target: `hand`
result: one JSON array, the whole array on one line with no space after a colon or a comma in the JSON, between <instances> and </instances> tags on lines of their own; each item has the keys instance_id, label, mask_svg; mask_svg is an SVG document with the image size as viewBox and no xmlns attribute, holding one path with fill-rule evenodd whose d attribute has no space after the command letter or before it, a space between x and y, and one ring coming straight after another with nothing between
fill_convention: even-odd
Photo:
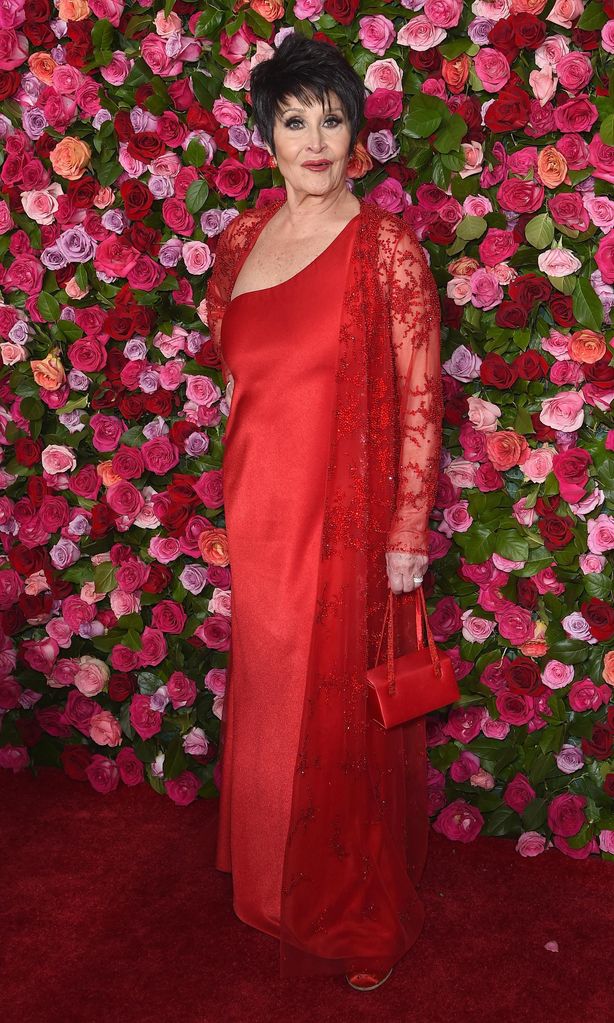
<instances>
[{"instance_id":1,"label":"hand","mask_svg":"<svg viewBox=\"0 0 614 1023\"><path fill-rule=\"evenodd\" d=\"M412 592L420 586L428 567L428 556L394 551L386 551L386 557L387 571L391 589L394 594L399 594L403 592Z\"/></svg>"},{"instance_id":2,"label":"hand","mask_svg":"<svg viewBox=\"0 0 614 1023\"><path fill-rule=\"evenodd\" d=\"M234 378L230 372L228 376L228 381L226 387L225 395L227 403L230 409L234 387Z\"/></svg>"}]
</instances>

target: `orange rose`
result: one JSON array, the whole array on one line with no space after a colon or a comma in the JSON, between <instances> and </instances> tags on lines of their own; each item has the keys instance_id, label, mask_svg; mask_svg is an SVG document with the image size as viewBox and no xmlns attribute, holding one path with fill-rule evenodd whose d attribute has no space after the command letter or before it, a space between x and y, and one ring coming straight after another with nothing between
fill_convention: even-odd
<instances>
[{"instance_id":1,"label":"orange rose","mask_svg":"<svg viewBox=\"0 0 614 1023\"><path fill-rule=\"evenodd\" d=\"M496 470L505 471L517 465L527 457L529 452L528 445L524 437L511 430L501 430L485 435L488 457Z\"/></svg>"},{"instance_id":2,"label":"orange rose","mask_svg":"<svg viewBox=\"0 0 614 1023\"><path fill-rule=\"evenodd\" d=\"M471 65L471 61L467 54L462 54L451 60L442 59L442 63L441 74L451 92L457 94L462 92L469 76Z\"/></svg>"},{"instance_id":3,"label":"orange rose","mask_svg":"<svg viewBox=\"0 0 614 1023\"><path fill-rule=\"evenodd\" d=\"M544 10L547 0L513 0L512 9L512 14L527 13L537 16Z\"/></svg>"},{"instance_id":4,"label":"orange rose","mask_svg":"<svg viewBox=\"0 0 614 1023\"><path fill-rule=\"evenodd\" d=\"M568 341L568 353L573 360L579 363L592 364L598 361L606 354L607 348L604 335L589 329L583 329L573 333Z\"/></svg>"},{"instance_id":5,"label":"orange rose","mask_svg":"<svg viewBox=\"0 0 614 1023\"><path fill-rule=\"evenodd\" d=\"M603 668L603 681L609 685L614 685L614 651L605 652Z\"/></svg>"},{"instance_id":6,"label":"orange rose","mask_svg":"<svg viewBox=\"0 0 614 1023\"><path fill-rule=\"evenodd\" d=\"M285 12L283 5L275 0L251 0L250 6L254 11L260 15L267 21L271 23L282 18Z\"/></svg>"},{"instance_id":7,"label":"orange rose","mask_svg":"<svg viewBox=\"0 0 614 1023\"><path fill-rule=\"evenodd\" d=\"M85 20L91 13L87 0L60 0L57 4L59 18L64 21L76 21Z\"/></svg>"},{"instance_id":8,"label":"orange rose","mask_svg":"<svg viewBox=\"0 0 614 1023\"><path fill-rule=\"evenodd\" d=\"M51 84L52 77L54 69L58 66L53 58L49 54L39 51L30 55L28 59L28 64L31 72L37 79L47 85Z\"/></svg>"},{"instance_id":9,"label":"orange rose","mask_svg":"<svg viewBox=\"0 0 614 1023\"><path fill-rule=\"evenodd\" d=\"M211 528L203 531L200 535L198 540L198 544L200 552L204 561L214 565L225 566L229 564L228 551L227 535L225 530L220 528Z\"/></svg>"},{"instance_id":10,"label":"orange rose","mask_svg":"<svg viewBox=\"0 0 614 1023\"><path fill-rule=\"evenodd\" d=\"M468 256L463 256L458 259L453 261L449 264L448 271L451 276L458 277L471 276L481 265L476 259Z\"/></svg>"},{"instance_id":11,"label":"orange rose","mask_svg":"<svg viewBox=\"0 0 614 1023\"><path fill-rule=\"evenodd\" d=\"M369 153L358 139L357 140L353 154L349 161L346 173L349 178L357 179L364 177L365 174L372 169L373 163Z\"/></svg>"},{"instance_id":12,"label":"orange rose","mask_svg":"<svg viewBox=\"0 0 614 1023\"><path fill-rule=\"evenodd\" d=\"M111 459L97 463L96 469L97 473L101 479L105 487L109 487L123 479L115 473L112 468L112 459Z\"/></svg>"},{"instance_id":13,"label":"orange rose","mask_svg":"<svg viewBox=\"0 0 614 1023\"><path fill-rule=\"evenodd\" d=\"M31 360L31 367L34 379L37 385L48 391L54 391L60 388L64 383L66 379L66 375L61 361L58 357L59 353L59 349L55 349L42 360Z\"/></svg>"},{"instance_id":14,"label":"orange rose","mask_svg":"<svg viewBox=\"0 0 614 1023\"><path fill-rule=\"evenodd\" d=\"M82 176L91 157L91 148L84 140L70 136L64 136L50 152L49 157L55 172L68 180L76 180Z\"/></svg>"},{"instance_id":15,"label":"orange rose","mask_svg":"<svg viewBox=\"0 0 614 1023\"><path fill-rule=\"evenodd\" d=\"M539 153L537 164L537 173L540 180L546 188L556 188L564 182L571 183L568 177L568 166L566 161L562 154L553 146L546 146Z\"/></svg>"}]
</instances>

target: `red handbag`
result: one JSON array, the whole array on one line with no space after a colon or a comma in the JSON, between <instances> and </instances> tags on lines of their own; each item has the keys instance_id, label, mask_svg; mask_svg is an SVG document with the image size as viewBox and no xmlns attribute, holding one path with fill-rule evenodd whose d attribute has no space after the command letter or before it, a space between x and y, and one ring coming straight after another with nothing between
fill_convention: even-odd
<instances>
[{"instance_id":1,"label":"red handbag","mask_svg":"<svg viewBox=\"0 0 614 1023\"><path fill-rule=\"evenodd\" d=\"M367 671L367 710L370 717L381 727L388 729L455 702L461 696L449 655L435 645L429 624L423 590L420 586L416 592L416 621L417 649L393 659L394 642L393 637L393 593L390 589L376 659L376 666ZM387 661L378 665L387 615L390 615L388 632ZM426 626L427 646L423 641L423 626Z\"/></svg>"}]
</instances>

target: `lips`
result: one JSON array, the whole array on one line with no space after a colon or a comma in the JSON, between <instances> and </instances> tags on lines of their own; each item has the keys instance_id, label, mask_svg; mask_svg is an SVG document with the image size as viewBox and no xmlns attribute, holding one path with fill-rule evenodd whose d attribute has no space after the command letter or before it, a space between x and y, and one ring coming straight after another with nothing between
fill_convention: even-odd
<instances>
[{"instance_id":1,"label":"lips","mask_svg":"<svg viewBox=\"0 0 614 1023\"><path fill-rule=\"evenodd\" d=\"M309 169L323 169L331 165L331 161L313 161L302 164Z\"/></svg>"}]
</instances>

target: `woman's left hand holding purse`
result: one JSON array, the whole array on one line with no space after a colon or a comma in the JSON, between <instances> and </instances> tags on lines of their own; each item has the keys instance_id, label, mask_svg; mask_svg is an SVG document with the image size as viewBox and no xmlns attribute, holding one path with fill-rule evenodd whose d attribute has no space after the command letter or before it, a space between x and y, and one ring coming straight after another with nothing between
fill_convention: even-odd
<instances>
[{"instance_id":1,"label":"woman's left hand holding purse","mask_svg":"<svg viewBox=\"0 0 614 1023\"><path fill-rule=\"evenodd\" d=\"M387 574L391 590L395 594L413 591L419 587L428 567L428 555L412 554L394 551L386 551Z\"/></svg>"}]
</instances>

